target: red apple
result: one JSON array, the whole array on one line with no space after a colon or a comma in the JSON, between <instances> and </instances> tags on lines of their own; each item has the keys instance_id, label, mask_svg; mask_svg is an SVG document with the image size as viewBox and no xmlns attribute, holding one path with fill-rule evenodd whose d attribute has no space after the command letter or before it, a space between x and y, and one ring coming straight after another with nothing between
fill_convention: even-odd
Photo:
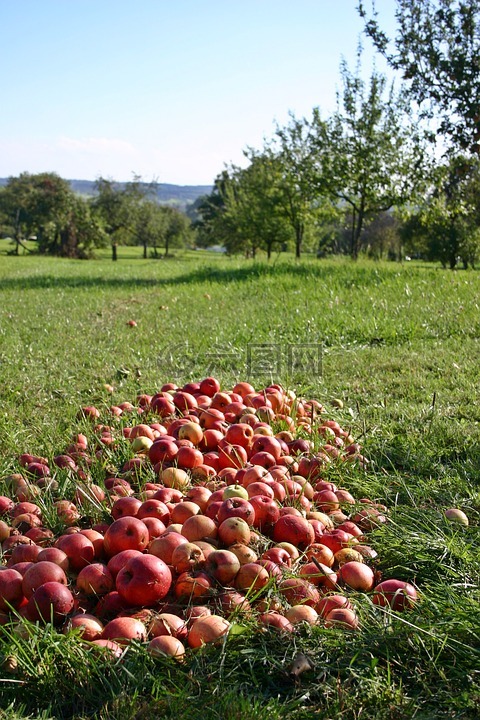
<instances>
[{"instance_id":1,"label":"red apple","mask_svg":"<svg viewBox=\"0 0 480 720\"><path fill-rule=\"evenodd\" d=\"M362 562L354 561L349 561L342 565L338 571L339 578L349 587L356 591L366 592L370 591L374 586L375 578L373 570Z\"/></svg>"},{"instance_id":2,"label":"red apple","mask_svg":"<svg viewBox=\"0 0 480 720\"><path fill-rule=\"evenodd\" d=\"M275 543L279 543L285 541L290 543L302 551L306 550L314 541L315 535L313 528L305 518L290 514L286 514L281 516L276 523L273 530L272 537Z\"/></svg>"},{"instance_id":3,"label":"red apple","mask_svg":"<svg viewBox=\"0 0 480 720\"><path fill-rule=\"evenodd\" d=\"M55 541L55 547L59 548L67 554L69 561L69 568L74 571L77 572L95 559L95 549L93 543L84 535L79 532L70 534L63 534Z\"/></svg>"},{"instance_id":4,"label":"red apple","mask_svg":"<svg viewBox=\"0 0 480 720\"><path fill-rule=\"evenodd\" d=\"M194 543L199 540L206 539L213 539L217 537L218 532L217 525L213 519L208 517L205 515L196 514L188 518L183 522L182 529L182 533L187 540Z\"/></svg>"},{"instance_id":5,"label":"red apple","mask_svg":"<svg viewBox=\"0 0 480 720\"><path fill-rule=\"evenodd\" d=\"M148 546L149 540L149 534L146 526L140 519L130 516L126 516L115 520L107 529L104 536L104 549L107 556L112 557L123 550L132 549L143 551Z\"/></svg>"},{"instance_id":6,"label":"red apple","mask_svg":"<svg viewBox=\"0 0 480 720\"><path fill-rule=\"evenodd\" d=\"M46 547L41 549L41 550L37 557L37 562L44 561L49 561L54 563L60 566L65 573L67 573L69 569L69 562L67 554L59 548L53 547Z\"/></svg>"},{"instance_id":7,"label":"red apple","mask_svg":"<svg viewBox=\"0 0 480 720\"><path fill-rule=\"evenodd\" d=\"M26 613L27 619L33 622L41 621L46 622L51 622L55 626L59 626L64 622L67 615L72 612L74 605L74 599L72 594L68 588L63 584L55 581L49 581L37 587L29 599L26 608Z\"/></svg>"},{"instance_id":8,"label":"red apple","mask_svg":"<svg viewBox=\"0 0 480 720\"><path fill-rule=\"evenodd\" d=\"M223 501L219 508L217 516L220 524L226 519L230 517L238 517L244 520L248 525L253 526L255 519L255 512L251 502L245 499L234 497Z\"/></svg>"},{"instance_id":9,"label":"red apple","mask_svg":"<svg viewBox=\"0 0 480 720\"><path fill-rule=\"evenodd\" d=\"M125 516L136 516L139 508L143 504L139 499L133 496L128 496L124 497L120 497L115 500L111 508L111 515L115 520Z\"/></svg>"},{"instance_id":10,"label":"red apple","mask_svg":"<svg viewBox=\"0 0 480 720\"><path fill-rule=\"evenodd\" d=\"M76 578L76 588L88 596L91 595L101 596L110 592L114 589L115 583L114 577L106 565L101 563L93 563L81 569Z\"/></svg>"},{"instance_id":11,"label":"red apple","mask_svg":"<svg viewBox=\"0 0 480 720\"><path fill-rule=\"evenodd\" d=\"M168 524L170 515L169 510L166 504L159 500L154 498L150 498L142 503L138 509L136 516L139 520L148 517L155 517L162 521L166 525Z\"/></svg>"},{"instance_id":12,"label":"red apple","mask_svg":"<svg viewBox=\"0 0 480 720\"><path fill-rule=\"evenodd\" d=\"M407 582L393 578L380 582L374 589L374 593L371 601L378 606L384 607L388 606L395 611L400 612L413 607L418 600L418 594L414 586Z\"/></svg>"},{"instance_id":13,"label":"red apple","mask_svg":"<svg viewBox=\"0 0 480 720\"><path fill-rule=\"evenodd\" d=\"M264 588L270 581L270 576L268 570L257 562L253 563L247 563L241 566L236 575L234 585L237 590L256 592Z\"/></svg>"},{"instance_id":14,"label":"red apple","mask_svg":"<svg viewBox=\"0 0 480 720\"><path fill-rule=\"evenodd\" d=\"M21 573L12 568L0 568L0 612L8 612L13 608L18 608L24 599L23 584L23 577Z\"/></svg>"},{"instance_id":15,"label":"red apple","mask_svg":"<svg viewBox=\"0 0 480 720\"><path fill-rule=\"evenodd\" d=\"M184 542L173 549L171 559L171 563L177 573L181 573L198 568L204 563L205 559L203 552L196 544L189 542Z\"/></svg>"},{"instance_id":16,"label":"red apple","mask_svg":"<svg viewBox=\"0 0 480 720\"><path fill-rule=\"evenodd\" d=\"M273 530L273 528L280 517L280 510L276 500L264 495L256 495L250 498L250 502L254 510L254 519L253 526L266 535L270 535Z\"/></svg>"},{"instance_id":17,"label":"red apple","mask_svg":"<svg viewBox=\"0 0 480 720\"><path fill-rule=\"evenodd\" d=\"M192 625L188 637L188 643L191 648L198 648L205 644L213 642L217 642L229 631L230 627L229 621L222 617L217 615L212 615L198 618Z\"/></svg>"},{"instance_id":18,"label":"red apple","mask_svg":"<svg viewBox=\"0 0 480 720\"><path fill-rule=\"evenodd\" d=\"M173 437L167 436L162 436L155 440L148 451L148 455L151 462L154 466L158 463L173 462L178 452L178 447Z\"/></svg>"},{"instance_id":19,"label":"red apple","mask_svg":"<svg viewBox=\"0 0 480 720\"><path fill-rule=\"evenodd\" d=\"M359 624L358 619L354 610L347 608L334 608L325 616L325 627L334 627L338 626L343 628L352 630L357 629Z\"/></svg>"},{"instance_id":20,"label":"red apple","mask_svg":"<svg viewBox=\"0 0 480 720\"><path fill-rule=\"evenodd\" d=\"M347 597L339 594L333 593L334 594L327 595L321 598L315 609L321 617L326 618L326 617L332 609L343 608L352 609L352 605Z\"/></svg>"},{"instance_id":21,"label":"red apple","mask_svg":"<svg viewBox=\"0 0 480 720\"><path fill-rule=\"evenodd\" d=\"M88 641L96 640L101 637L103 631L104 625L95 615L87 613L79 613L72 616L66 630L71 629L75 629L83 640Z\"/></svg>"},{"instance_id":22,"label":"red apple","mask_svg":"<svg viewBox=\"0 0 480 720\"><path fill-rule=\"evenodd\" d=\"M213 579L207 573L200 571L194 570L180 573L175 582L174 587L174 594L176 598L189 604L195 599L210 595L212 587Z\"/></svg>"},{"instance_id":23,"label":"red apple","mask_svg":"<svg viewBox=\"0 0 480 720\"><path fill-rule=\"evenodd\" d=\"M205 395L211 398L215 396L220 390L220 382L215 377L209 376L201 380L199 387L200 392Z\"/></svg>"},{"instance_id":24,"label":"red apple","mask_svg":"<svg viewBox=\"0 0 480 720\"><path fill-rule=\"evenodd\" d=\"M166 596L172 583L172 575L168 566L159 558L153 555L143 555L132 557L118 573L116 579L116 588L119 593L129 604L139 606L153 605Z\"/></svg>"},{"instance_id":25,"label":"red apple","mask_svg":"<svg viewBox=\"0 0 480 720\"><path fill-rule=\"evenodd\" d=\"M227 547L235 543L241 543L248 545L251 539L251 531L250 526L247 521L240 517L235 516L231 516L222 521L218 527L218 531L217 532L220 542Z\"/></svg>"},{"instance_id":26,"label":"red apple","mask_svg":"<svg viewBox=\"0 0 480 720\"><path fill-rule=\"evenodd\" d=\"M279 591L286 599L290 605L295 605L304 604L312 607L316 607L320 599L320 595L315 585L307 580L300 577L286 578L279 583Z\"/></svg>"},{"instance_id":27,"label":"red apple","mask_svg":"<svg viewBox=\"0 0 480 720\"><path fill-rule=\"evenodd\" d=\"M237 556L231 551L223 549L219 549L210 553L205 563L205 570L212 575L218 582L224 586L228 586L232 584L240 568L240 562Z\"/></svg>"},{"instance_id":28,"label":"red apple","mask_svg":"<svg viewBox=\"0 0 480 720\"><path fill-rule=\"evenodd\" d=\"M267 627L271 627L281 632L290 633L294 632L294 627L290 621L283 615L278 612L274 611L269 611L264 613L260 614L259 618L259 622L263 625Z\"/></svg>"},{"instance_id":29,"label":"red apple","mask_svg":"<svg viewBox=\"0 0 480 720\"><path fill-rule=\"evenodd\" d=\"M30 598L36 589L45 583L53 581L67 586L67 577L63 569L58 565L49 561L40 561L33 564L25 573L22 583L22 589L25 597Z\"/></svg>"},{"instance_id":30,"label":"red apple","mask_svg":"<svg viewBox=\"0 0 480 720\"><path fill-rule=\"evenodd\" d=\"M256 552L250 547L240 542L236 542L232 545L228 546L228 550L229 550L235 554L239 560L241 565L245 564L249 562L255 562L258 560L258 556Z\"/></svg>"},{"instance_id":31,"label":"red apple","mask_svg":"<svg viewBox=\"0 0 480 720\"><path fill-rule=\"evenodd\" d=\"M107 567L114 581L119 571L131 558L142 554L140 550L132 549L127 549L120 552L114 555L108 560ZM184 540L182 537L182 543Z\"/></svg>"},{"instance_id":32,"label":"red apple","mask_svg":"<svg viewBox=\"0 0 480 720\"><path fill-rule=\"evenodd\" d=\"M153 618L149 631L150 637L170 636L182 640L186 638L188 631L186 621L173 613L163 612Z\"/></svg>"},{"instance_id":33,"label":"red apple","mask_svg":"<svg viewBox=\"0 0 480 720\"><path fill-rule=\"evenodd\" d=\"M136 618L126 616L115 618L107 623L104 628L102 634L102 639L107 640L112 640L116 642L120 645L127 645L133 640L144 642L147 638L147 630L144 623Z\"/></svg>"},{"instance_id":34,"label":"red apple","mask_svg":"<svg viewBox=\"0 0 480 720\"><path fill-rule=\"evenodd\" d=\"M170 516L170 520L172 524L179 524L183 525L188 519L199 515L201 511L200 506L193 502L184 500L184 502L180 502L174 505L172 508Z\"/></svg>"},{"instance_id":35,"label":"red apple","mask_svg":"<svg viewBox=\"0 0 480 720\"><path fill-rule=\"evenodd\" d=\"M185 646L178 638L167 635L153 637L148 644L147 651L152 657L171 657L181 661L185 653Z\"/></svg>"},{"instance_id":36,"label":"red apple","mask_svg":"<svg viewBox=\"0 0 480 720\"><path fill-rule=\"evenodd\" d=\"M290 623L295 626L300 623L306 623L310 625L315 625L318 621L318 613L314 608L308 605L294 605L285 612L285 616Z\"/></svg>"},{"instance_id":37,"label":"red apple","mask_svg":"<svg viewBox=\"0 0 480 720\"><path fill-rule=\"evenodd\" d=\"M172 565L172 556L174 549L180 545L186 544L186 536L176 532L166 532L161 536L152 540L148 548L149 553L158 557L164 561L168 565Z\"/></svg>"}]
</instances>

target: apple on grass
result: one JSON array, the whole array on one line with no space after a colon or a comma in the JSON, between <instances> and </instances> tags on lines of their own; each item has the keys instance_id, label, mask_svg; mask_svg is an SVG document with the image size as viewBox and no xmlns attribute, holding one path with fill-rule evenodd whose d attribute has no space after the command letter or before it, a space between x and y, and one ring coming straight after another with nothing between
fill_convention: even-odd
<instances>
[{"instance_id":1,"label":"apple on grass","mask_svg":"<svg viewBox=\"0 0 480 720\"><path fill-rule=\"evenodd\" d=\"M102 639L114 641L120 645L127 645L133 640L144 642L147 638L147 628L143 622L135 618L126 616L111 619L105 626L102 633Z\"/></svg>"},{"instance_id":2,"label":"apple on grass","mask_svg":"<svg viewBox=\"0 0 480 720\"><path fill-rule=\"evenodd\" d=\"M81 569L76 578L76 587L88 596L92 595L100 597L112 591L115 586L115 580L112 574L106 565L102 563L93 563Z\"/></svg>"},{"instance_id":3,"label":"apple on grass","mask_svg":"<svg viewBox=\"0 0 480 720\"><path fill-rule=\"evenodd\" d=\"M141 551L145 550L150 540L147 526L139 519L131 516L117 518L107 529L104 536L104 549L107 556L111 557L124 550L129 549L133 549Z\"/></svg>"},{"instance_id":4,"label":"apple on grass","mask_svg":"<svg viewBox=\"0 0 480 720\"><path fill-rule=\"evenodd\" d=\"M50 581L54 581L67 587L67 577L65 572L59 564L46 560L33 563L31 567L26 571L23 577L22 586L23 593L26 598L30 598L36 589L45 583ZM2 574L1 572L0 579Z\"/></svg>"},{"instance_id":5,"label":"apple on grass","mask_svg":"<svg viewBox=\"0 0 480 720\"><path fill-rule=\"evenodd\" d=\"M235 484L228 485L223 491L222 500L226 500L230 498L242 498L248 500L249 498L249 494L246 488L241 485Z\"/></svg>"},{"instance_id":6,"label":"apple on grass","mask_svg":"<svg viewBox=\"0 0 480 720\"><path fill-rule=\"evenodd\" d=\"M230 630L230 622L221 616L215 615L210 615L197 619L192 625L188 637L188 643L191 648L198 648L205 644L218 642Z\"/></svg>"},{"instance_id":7,"label":"apple on grass","mask_svg":"<svg viewBox=\"0 0 480 720\"><path fill-rule=\"evenodd\" d=\"M90 641L95 640L101 637L105 625L94 615L89 613L79 613L72 616L64 631L67 632L71 629L77 630L78 633L83 640Z\"/></svg>"},{"instance_id":8,"label":"apple on grass","mask_svg":"<svg viewBox=\"0 0 480 720\"><path fill-rule=\"evenodd\" d=\"M190 605L195 599L211 595L213 580L210 575L202 571L193 571L186 571L179 574L175 581L174 588L174 594L177 599Z\"/></svg>"},{"instance_id":9,"label":"apple on grass","mask_svg":"<svg viewBox=\"0 0 480 720\"><path fill-rule=\"evenodd\" d=\"M205 566L206 571L211 574L213 578L223 586L228 586L232 584L241 566L239 559L233 552L223 549L219 549L210 553L206 561Z\"/></svg>"},{"instance_id":10,"label":"apple on grass","mask_svg":"<svg viewBox=\"0 0 480 720\"><path fill-rule=\"evenodd\" d=\"M217 517L220 524L229 517L238 517L242 519L250 526L254 525L255 517L255 511L250 501L246 499L238 497L234 497L224 500L219 508Z\"/></svg>"},{"instance_id":11,"label":"apple on grass","mask_svg":"<svg viewBox=\"0 0 480 720\"><path fill-rule=\"evenodd\" d=\"M74 608L74 598L70 590L63 584L55 581L51 581L37 587L29 599L26 608L26 618L32 622L42 621L46 623L51 622L54 626L58 626L62 625L66 618Z\"/></svg>"},{"instance_id":12,"label":"apple on grass","mask_svg":"<svg viewBox=\"0 0 480 720\"><path fill-rule=\"evenodd\" d=\"M158 557L148 554L144 554L131 558L119 571L116 578L116 589L124 600L132 606L149 606L154 605L166 596L172 583L172 574L170 568Z\"/></svg>"},{"instance_id":13,"label":"apple on grass","mask_svg":"<svg viewBox=\"0 0 480 720\"><path fill-rule=\"evenodd\" d=\"M12 607L14 608L19 606L22 602L24 598L24 594L22 585L23 581L23 577L21 573L12 568L2 568L0 571L0 612L9 612Z\"/></svg>"},{"instance_id":14,"label":"apple on grass","mask_svg":"<svg viewBox=\"0 0 480 720\"><path fill-rule=\"evenodd\" d=\"M147 651L153 658L162 657L172 657L181 662L185 654L185 646L178 638L166 635L156 636L151 639L147 646Z\"/></svg>"},{"instance_id":15,"label":"apple on grass","mask_svg":"<svg viewBox=\"0 0 480 720\"><path fill-rule=\"evenodd\" d=\"M86 536L79 532L69 534L64 534L59 537L55 543L55 547L59 548L67 554L69 561L69 566L71 570L77 572L94 560L95 556L95 549L93 543Z\"/></svg>"}]
</instances>

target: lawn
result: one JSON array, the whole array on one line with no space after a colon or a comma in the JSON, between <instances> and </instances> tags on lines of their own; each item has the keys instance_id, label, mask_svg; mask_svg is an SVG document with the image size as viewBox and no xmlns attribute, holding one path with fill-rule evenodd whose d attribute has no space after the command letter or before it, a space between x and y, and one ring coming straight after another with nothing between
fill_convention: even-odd
<instances>
[{"instance_id":1,"label":"lawn","mask_svg":"<svg viewBox=\"0 0 480 720\"><path fill-rule=\"evenodd\" d=\"M308 626L290 636L259 632L256 623L245 621L245 631L218 646L190 652L184 664L149 657L141 645L132 647L117 664L91 655L72 635L59 635L47 625L21 637L8 627L0 638L0 718L194 718L232 720L286 718L478 718L480 714L480 548L478 532L480 513L480 406L479 402L480 274L473 271L446 271L432 265L306 258L298 262L286 256L252 262L201 251L180 253L173 259L142 260L140 249L121 249L116 264L106 255L90 262L0 254L0 478L18 470L17 456L24 452L54 457L78 428L78 408L93 403L107 416L109 406L158 390L166 381L180 384L214 374L226 389L245 379L259 389L276 381L305 398L316 398L362 445L369 467L332 467L329 478L358 497L367 496L388 505L389 521L371 533L370 543L379 553L378 571L416 583L422 599L409 613L380 612L362 592L355 597L360 618L358 632ZM299 651L311 658L312 668L295 679L287 671ZM455 506L463 509L471 521L467 528L446 521L444 510ZM10 656L15 657L16 674L7 666Z\"/></svg>"}]
</instances>

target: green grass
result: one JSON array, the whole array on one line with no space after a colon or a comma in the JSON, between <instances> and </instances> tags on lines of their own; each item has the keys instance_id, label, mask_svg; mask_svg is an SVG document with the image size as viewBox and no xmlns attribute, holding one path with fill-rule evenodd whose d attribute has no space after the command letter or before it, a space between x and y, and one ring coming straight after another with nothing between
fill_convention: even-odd
<instances>
[{"instance_id":1,"label":"green grass","mask_svg":"<svg viewBox=\"0 0 480 720\"><path fill-rule=\"evenodd\" d=\"M379 551L379 572L417 582L423 598L415 610L402 616L378 611L362 593L355 597L361 620L360 633L314 628L287 638L253 628L219 647L191 653L184 664L150 659L142 646L132 647L117 664L85 651L73 637L33 628L24 640L6 630L0 640L0 663L12 654L18 663L16 675L0 668L0 718L96 718L100 720L158 718L248 719L373 718L478 718L480 714L480 548L478 540L480 501L480 411L478 384L480 275L472 271L451 272L420 263L390 264L306 258L300 262L281 256L270 263L231 259L204 252L182 253L172 260L141 260L139 249L121 249L118 263L112 263L107 254L94 261L82 262L27 256L0 256L0 476L18 469L17 454L26 451L51 457L62 450L79 424L76 416L80 406L92 403L105 410L113 403L135 399L137 392L154 392L166 381L184 382L215 373L226 387L243 378L260 387L273 380L324 402L330 413L360 439L370 463L366 472L356 467L333 469L329 475L356 495L381 499L390 509L390 521L372 533L371 542ZM300 650L312 658L314 668L294 682L287 673L288 665ZM471 519L468 529L451 525L443 517L445 507L461 506ZM74 492L67 476L57 475L65 495ZM333 398L343 398L343 411L331 407ZM115 386L113 396L105 390L105 383Z\"/></svg>"}]
</instances>

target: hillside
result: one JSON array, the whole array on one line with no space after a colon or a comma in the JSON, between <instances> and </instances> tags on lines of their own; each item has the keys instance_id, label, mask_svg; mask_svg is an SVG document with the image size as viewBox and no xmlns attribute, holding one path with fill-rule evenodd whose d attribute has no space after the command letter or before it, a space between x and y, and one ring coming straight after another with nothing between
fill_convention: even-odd
<instances>
[{"instance_id":1,"label":"hillside","mask_svg":"<svg viewBox=\"0 0 480 720\"><path fill-rule=\"evenodd\" d=\"M187 186L162 183L157 183L156 194L158 202L162 204L174 205L184 210L188 204L192 203L200 196L210 193L212 188L211 186L197 185ZM92 196L95 194L95 181L72 179L68 181L75 192L81 195ZM0 178L0 186L6 185L8 179L6 178Z\"/></svg>"}]
</instances>

